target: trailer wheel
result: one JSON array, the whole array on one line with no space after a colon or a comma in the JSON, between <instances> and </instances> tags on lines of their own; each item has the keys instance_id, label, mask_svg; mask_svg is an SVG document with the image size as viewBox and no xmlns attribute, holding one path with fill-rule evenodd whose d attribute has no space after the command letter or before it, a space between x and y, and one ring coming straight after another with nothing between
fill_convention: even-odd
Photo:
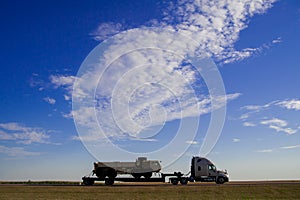
<instances>
[{"instance_id":1,"label":"trailer wheel","mask_svg":"<svg viewBox=\"0 0 300 200\"><path fill-rule=\"evenodd\" d=\"M108 178L106 179L105 180L105 185L113 185L114 183L114 179L112 178Z\"/></svg>"},{"instance_id":2,"label":"trailer wheel","mask_svg":"<svg viewBox=\"0 0 300 200\"><path fill-rule=\"evenodd\" d=\"M136 179L139 179L141 176L141 174L135 173L130 174Z\"/></svg>"},{"instance_id":3,"label":"trailer wheel","mask_svg":"<svg viewBox=\"0 0 300 200\"><path fill-rule=\"evenodd\" d=\"M173 178L171 179L170 180L170 181L173 185L177 185L178 183L178 179Z\"/></svg>"},{"instance_id":4,"label":"trailer wheel","mask_svg":"<svg viewBox=\"0 0 300 200\"><path fill-rule=\"evenodd\" d=\"M185 178L182 178L180 181L180 182L182 185L186 185L188 182L189 181Z\"/></svg>"},{"instance_id":5,"label":"trailer wheel","mask_svg":"<svg viewBox=\"0 0 300 200\"><path fill-rule=\"evenodd\" d=\"M148 173L144 173L143 175L146 179L150 179L152 176L152 172L146 172Z\"/></svg>"},{"instance_id":6,"label":"trailer wheel","mask_svg":"<svg viewBox=\"0 0 300 200\"><path fill-rule=\"evenodd\" d=\"M94 180L87 179L83 179L83 185L88 186L90 186L94 184Z\"/></svg>"},{"instance_id":7,"label":"trailer wheel","mask_svg":"<svg viewBox=\"0 0 300 200\"><path fill-rule=\"evenodd\" d=\"M223 184L225 181L226 180L222 177L218 177L217 181L215 182L218 184Z\"/></svg>"}]
</instances>

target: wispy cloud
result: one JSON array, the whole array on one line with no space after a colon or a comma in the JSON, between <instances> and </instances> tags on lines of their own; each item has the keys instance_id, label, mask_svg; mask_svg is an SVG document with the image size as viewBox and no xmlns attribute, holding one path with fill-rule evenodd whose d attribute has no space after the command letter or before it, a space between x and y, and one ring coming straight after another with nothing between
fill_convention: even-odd
<instances>
[{"instance_id":1,"label":"wispy cloud","mask_svg":"<svg viewBox=\"0 0 300 200\"><path fill-rule=\"evenodd\" d=\"M57 102L56 101L54 98L46 97L42 99L44 100L44 101L52 105L53 105Z\"/></svg>"},{"instance_id":2,"label":"wispy cloud","mask_svg":"<svg viewBox=\"0 0 300 200\"><path fill-rule=\"evenodd\" d=\"M78 102L82 102L85 106L74 110L72 114L78 124L84 126L92 136L99 137L97 127L101 127L106 136L116 138L130 135L138 138L141 131L154 126L158 126L167 122L179 119L198 116L209 113L225 106L227 101L238 98L241 94L237 93L211 97L205 90L204 82L194 68L189 64L189 58L211 56L224 63L237 61L250 56L259 51L260 47L248 48L239 51L234 48L234 44L239 38L240 31L246 28L250 18L256 14L264 14L272 5L273 1L253 1L238 2L216 1L197 1L183 0L171 4L165 12L164 20L156 20L155 24L159 29L151 29L143 28L136 30L128 30L110 40L109 48L104 51L97 63L93 63L90 71L86 71L77 78L77 88L73 93L77 98ZM103 40L107 35L114 34L121 29L121 25L108 23L99 26L95 36L99 36L98 40ZM87 105L83 103L95 95L94 105ZM97 89L88 87L95 83L98 85ZM219 106L212 106L212 100L219 103L213 104ZM128 52L128 49L136 50ZM63 80L51 82L61 82Z\"/></svg>"},{"instance_id":3,"label":"wispy cloud","mask_svg":"<svg viewBox=\"0 0 300 200\"><path fill-rule=\"evenodd\" d=\"M0 140L9 140L16 141L16 143L29 145L30 144L34 143L51 144L59 144L57 143L53 143L49 141L50 137L50 136L47 132L47 131L41 128L33 127L28 127L18 123L12 122L10 123L1 123L0 126Z\"/></svg>"},{"instance_id":4,"label":"wispy cloud","mask_svg":"<svg viewBox=\"0 0 300 200\"><path fill-rule=\"evenodd\" d=\"M273 149L264 149L262 150L258 150L255 152L262 153L271 153L275 150Z\"/></svg>"},{"instance_id":5,"label":"wispy cloud","mask_svg":"<svg viewBox=\"0 0 300 200\"><path fill-rule=\"evenodd\" d=\"M288 123L284 120L276 118L271 118L273 119L262 120L260 123L264 125L266 125L270 128L276 130L278 132L284 132L288 134L289 135L296 133L297 131L298 130L287 127Z\"/></svg>"},{"instance_id":6,"label":"wispy cloud","mask_svg":"<svg viewBox=\"0 0 300 200\"><path fill-rule=\"evenodd\" d=\"M280 127L284 127L287 126L287 122L284 120L276 118L272 118L274 119L270 119L261 121L261 124L268 125L272 125Z\"/></svg>"},{"instance_id":7,"label":"wispy cloud","mask_svg":"<svg viewBox=\"0 0 300 200\"><path fill-rule=\"evenodd\" d=\"M98 41L102 41L118 33L123 30L123 28L122 24L118 23L108 22L104 23L102 23L98 26L96 30L89 34L94 38L94 39Z\"/></svg>"},{"instance_id":8,"label":"wispy cloud","mask_svg":"<svg viewBox=\"0 0 300 200\"><path fill-rule=\"evenodd\" d=\"M259 54L266 49L270 48L274 44L280 43L283 40L279 37L257 47L250 47L239 50L234 49L234 44L239 38L239 32L248 27L249 18L256 14L263 14L270 8L276 0L241 1L237 2L233 1L207 0L196 1L186 0L177 0L179 1L169 3L169 6L163 11L164 19L153 19L146 24L150 24L155 27L166 28L175 30L191 38L196 38L201 45L196 50L205 51L209 54L225 64L242 60L251 56ZM97 29L90 34L95 40L102 41L126 29L121 23L106 22L98 25ZM151 41L151 38L145 38L145 40Z\"/></svg>"},{"instance_id":9,"label":"wispy cloud","mask_svg":"<svg viewBox=\"0 0 300 200\"><path fill-rule=\"evenodd\" d=\"M281 40L278 38L266 44L263 44L259 47L251 48L247 48L240 50L236 50L234 47L234 43L238 40L240 31L246 28L249 21L249 18L256 14L261 14L266 12L276 0L243 1L221 1L217 0L209 1L200 1L182 0L175 3L170 3L170 6L165 13L165 18L163 22L167 24L176 24L175 28L185 34L193 38L197 38L202 45L199 49L204 49L212 55L225 63L228 63L238 61L259 53L266 48L268 48L273 44L279 43Z\"/></svg>"},{"instance_id":10,"label":"wispy cloud","mask_svg":"<svg viewBox=\"0 0 300 200\"><path fill-rule=\"evenodd\" d=\"M231 140L235 143L241 142L240 141L240 139L238 138L234 138Z\"/></svg>"},{"instance_id":11,"label":"wispy cloud","mask_svg":"<svg viewBox=\"0 0 300 200\"><path fill-rule=\"evenodd\" d=\"M36 156L43 154L39 152L35 152L27 151L22 147L8 147L1 145L0 146L0 154L3 154L14 157L19 157Z\"/></svg>"},{"instance_id":12,"label":"wispy cloud","mask_svg":"<svg viewBox=\"0 0 300 200\"><path fill-rule=\"evenodd\" d=\"M263 110L267 109L274 105L275 105L280 101L272 101L272 102L264 104L265 105L247 105L240 108L242 110L246 110L252 112L259 112Z\"/></svg>"},{"instance_id":13,"label":"wispy cloud","mask_svg":"<svg viewBox=\"0 0 300 200\"><path fill-rule=\"evenodd\" d=\"M273 40L272 41L273 44L280 43L282 42L282 38L280 37L277 38Z\"/></svg>"},{"instance_id":14,"label":"wispy cloud","mask_svg":"<svg viewBox=\"0 0 300 200\"><path fill-rule=\"evenodd\" d=\"M255 152L264 153L271 153L275 151L285 150L296 149L300 148L300 145L291 145L289 146L284 146L270 149L266 149L258 150Z\"/></svg>"},{"instance_id":15,"label":"wispy cloud","mask_svg":"<svg viewBox=\"0 0 300 200\"><path fill-rule=\"evenodd\" d=\"M278 113L285 110L286 111L292 112L299 111L300 109L300 100L296 99L292 99L290 100L279 100L273 101L269 103L261 105L250 105L244 106L239 109L242 111L247 111L240 115L239 119L243 121L243 125L246 126L253 126L264 125L271 129L272 129L278 132L283 132L289 135L294 134L299 131L298 130L299 123L292 123L292 127L291 124L290 126L288 120L280 119L273 113ZM267 117L263 115L268 112L272 113L271 117ZM276 110L276 112L273 111Z\"/></svg>"},{"instance_id":16,"label":"wispy cloud","mask_svg":"<svg viewBox=\"0 0 300 200\"><path fill-rule=\"evenodd\" d=\"M293 99L289 100L286 100L278 102L277 105L278 105L287 109L292 110L300 110L300 100L298 99Z\"/></svg>"},{"instance_id":17,"label":"wispy cloud","mask_svg":"<svg viewBox=\"0 0 300 200\"><path fill-rule=\"evenodd\" d=\"M59 75L51 75L49 78L51 82L54 86L58 88L59 87L65 87L70 90L71 90L71 86L72 87L74 82L76 78L75 76Z\"/></svg>"},{"instance_id":18,"label":"wispy cloud","mask_svg":"<svg viewBox=\"0 0 300 200\"><path fill-rule=\"evenodd\" d=\"M199 143L196 141L186 141L187 144L195 145Z\"/></svg>"},{"instance_id":19,"label":"wispy cloud","mask_svg":"<svg viewBox=\"0 0 300 200\"><path fill-rule=\"evenodd\" d=\"M254 123L250 122L243 122L243 126L249 127L253 127L256 126Z\"/></svg>"},{"instance_id":20,"label":"wispy cloud","mask_svg":"<svg viewBox=\"0 0 300 200\"><path fill-rule=\"evenodd\" d=\"M300 148L300 145L290 145L292 146L287 146L279 147L282 149L293 149Z\"/></svg>"},{"instance_id":21,"label":"wispy cloud","mask_svg":"<svg viewBox=\"0 0 300 200\"><path fill-rule=\"evenodd\" d=\"M67 92L64 95L64 99L68 101L69 100L71 100L73 85L75 81L76 77L71 75L52 75L49 77L51 85L56 89L61 88L65 90Z\"/></svg>"},{"instance_id":22,"label":"wispy cloud","mask_svg":"<svg viewBox=\"0 0 300 200\"><path fill-rule=\"evenodd\" d=\"M246 110L247 112L242 114L241 117L243 119L247 119L250 115L267 110L275 106L277 106L290 110L300 110L300 100L298 99L291 99L289 100L278 100L267 103L263 105L247 105L240 108L242 110ZM242 117L243 116L245 117Z\"/></svg>"}]
</instances>

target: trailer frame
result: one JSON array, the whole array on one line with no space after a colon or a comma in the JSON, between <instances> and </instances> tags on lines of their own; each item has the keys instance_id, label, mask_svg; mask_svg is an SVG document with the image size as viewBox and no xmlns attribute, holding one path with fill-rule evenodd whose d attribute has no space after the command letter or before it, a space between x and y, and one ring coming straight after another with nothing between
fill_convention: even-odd
<instances>
[{"instance_id":1,"label":"trailer frame","mask_svg":"<svg viewBox=\"0 0 300 200\"><path fill-rule=\"evenodd\" d=\"M169 182L173 184L173 185L177 185L179 182L183 185L185 185L190 181L191 181L190 177L185 176L180 172L175 172L173 173L157 173L161 176L159 177L146 178L122 177L118 177L118 176L114 178L112 177L98 178L100 177L86 176L82 177L82 184L88 186L92 185L96 182L94 181L104 181L105 185L113 185L115 181L126 182L166 182L166 178L169 177Z\"/></svg>"}]
</instances>

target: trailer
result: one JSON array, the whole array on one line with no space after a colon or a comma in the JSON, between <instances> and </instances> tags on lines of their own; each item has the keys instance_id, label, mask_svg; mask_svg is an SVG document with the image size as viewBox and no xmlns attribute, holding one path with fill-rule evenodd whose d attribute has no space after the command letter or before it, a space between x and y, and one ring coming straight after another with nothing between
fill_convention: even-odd
<instances>
[{"instance_id":1,"label":"trailer","mask_svg":"<svg viewBox=\"0 0 300 200\"><path fill-rule=\"evenodd\" d=\"M138 178L143 177L148 179L151 178L152 174L161 170L161 166L159 161L157 160L149 160L148 161L146 157L138 157L135 162L122 162L118 161L112 162L96 162L94 163L94 167L93 174L94 174L98 177L103 179L104 177L114 178L119 174L129 174L133 176L134 178Z\"/></svg>"},{"instance_id":2,"label":"trailer","mask_svg":"<svg viewBox=\"0 0 300 200\"><path fill-rule=\"evenodd\" d=\"M138 173L136 173L137 168L132 165L131 164L129 168L134 171L121 171L122 162L120 162L116 165L108 162L103 165L103 163L99 164L100 163L94 164L93 176L86 176L82 177L83 185L93 185L97 181L104 181L105 185L113 185L115 181L122 182L159 182L166 183L168 178L170 184L176 185L180 183L185 186L188 182L215 182L218 184L222 184L229 181L229 177L227 171L217 170L215 166L211 161L206 158L200 157L193 157L191 161L191 171L185 175L181 172L166 173L156 172L159 167L160 170L160 166L154 171L153 172L153 168L149 171L141 171L142 167L140 167ZM144 157L143 159L138 158L136 162L137 163L141 161L145 162L147 161ZM132 176L130 177L119 176L123 174L129 174ZM154 173L158 176L152 177L152 173ZM122 166L127 166L128 170L128 162ZM119 168L111 168L114 166L119 166ZM148 161L150 162L156 163L156 161ZM104 170L106 173L105 175ZM157 164L154 165L157 166ZM149 170L149 168L146 169ZM94 175L95 173L96 177Z\"/></svg>"}]
</instances>

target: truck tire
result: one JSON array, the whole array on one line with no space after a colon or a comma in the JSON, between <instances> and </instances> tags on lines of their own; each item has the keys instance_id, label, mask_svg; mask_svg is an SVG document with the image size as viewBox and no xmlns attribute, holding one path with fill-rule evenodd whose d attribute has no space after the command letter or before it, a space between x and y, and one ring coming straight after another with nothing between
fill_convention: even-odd
<instances>
[{"instance_id":1,"label":"truck tire","mask_svg":"<svg viewBox=\"0 0 300 200\"><path fill-rule=\"evenodd\" d=\"M216 183L219 184L223 184L225 181L224 177L218 177Z\"/></svg>"},{"instance_id":2,"label":"truck tire","mask_svg":"<svg viewBox=\"0 0 300 200\"><path fill-rule=\"evenodd\" d=\"M131 174L135 179L139 179L141 176L141 174L137 173L133 173Z\"/></svg>"},{"instance_id":3,"label":"truck tire","mask_svg":"<svg viewBox=\"0 0 300 200\"><path fill-rule=\"evenodd\" d=\"M170 181L173 185L177 185L178 183L178 179L174 178L170 179Z\"/></svg>"},{"instance_id":4,"label":"truck tire","mask_svg":"<svg viewBox=\"0 0 300 200\"><path fill-rule=\"evenodd\" d=\"M188 179L186 178L182 178L180 181L180 182L182 185L186 185L188 183Z\"/></svg>"},{"instance_id":5,"label":"truck tire","mask_svg":"<svg viewBox=\"0 0 300 200\"><path fill-rule=\"evenodd\" d=\"M113 185L114 183L114 179L112 178L106 178L105 181L105 185Z\"/></svg>"},{"instance_id":6,"label":"truck tire","mask_svg":"<svg viewBox=\"0 0 300 200\"><path fill-rule=\"evenodd\" d=\"M83 181L83 185L88 186L90 186L94 184L94 180L88 179L84 179Z\"/></svg>"},{"instance_id":7,"label":"truck tire","mask_svg":"<svg viewBox=\"0 0 300 200\"><path fill-rule=\"evenodd\" d=\"M143 175L146 179L150 179L152 176L152 172L146 172L148 173L144 173Z\"/></svg>"}]
</instances>

